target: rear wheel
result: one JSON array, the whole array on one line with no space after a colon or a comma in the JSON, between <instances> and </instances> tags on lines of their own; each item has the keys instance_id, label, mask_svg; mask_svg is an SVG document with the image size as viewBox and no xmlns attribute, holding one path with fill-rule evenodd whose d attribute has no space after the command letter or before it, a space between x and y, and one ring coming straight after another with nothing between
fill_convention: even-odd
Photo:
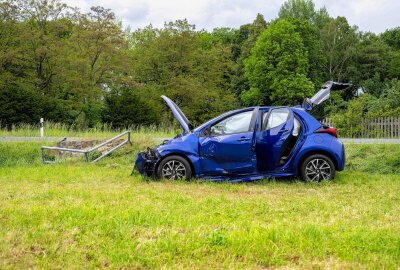
<instances>
[{"instance_id":1,"label":"rear wheel","mask_svg":"<svg viewBox=\"0 0 400 270\"><path fill-rule=\"evenodd\" d=\"M335 176L335 167L331 159L325 155L319 154L315 154L306 158L302 163L300 170L300 175L303 180L311 182L319 182L323 180L332 180Z\"/></svg>"},{"instance_id":2,"label":"rear wheel","mask_svg":"<svg viewBox=\"0 0 400 270\"><path fill-rule=\"evenodd\" d=\"M188 180L192 177L192 172L191 167L188 161L184 158L180 156L172 155L174 156L169 156L162 160L159 165L157 171L157 175L159 178L172 179L184 179Z\"/></svg>"}]
</instances>

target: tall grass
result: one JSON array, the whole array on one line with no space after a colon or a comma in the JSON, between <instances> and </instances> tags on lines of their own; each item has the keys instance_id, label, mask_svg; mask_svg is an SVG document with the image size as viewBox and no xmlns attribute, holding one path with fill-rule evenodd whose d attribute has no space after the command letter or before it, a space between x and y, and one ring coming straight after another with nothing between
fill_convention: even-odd
<instances>
[{"instance_id":1,"label":"tall grass","mask_svg":"<svg viewBox=\"0 0 400 270\"><path fill-rule=\"evenodd\" d=\"M12 166L29 165L36 166L42 164L41 157L41 149L42 143L34 142L13 142L1 143L0 141L0 166ZM49 146L53 145L51 142Z\"/></svg>"},{"instance_id":2,"label":"tall grass","mask_svg":"<svg viewBox=\"0 0 400 270\"><path fill-rule=\"evenodd\" d=\"M349 169L353 171L359 171L371 173L390 174L400 174L400 144L349 144L345 146L346 152L346 169Z\"/></svg>"},{"instance_id":3,"label":"tall grass","mask_svg":"<svg viewBox=\"0 0 400 270\"><path fill-rule=\"evenodd\" d=\"M102 124L92 128L83 129L69 126L65 124L49 122L47 121L44 126L44 131L45 137L56 137L61 138L68 137L89 138L98 139L109 138L117 135L126 130L130 130L134 134L138 136L148 136L148 134L152 134L152 136L163 137L170 137L179 132L179 129L169 126L150 125L146 126L140 125L135 125L129 126L123 129L113 129L109 124ZM8 136L13 137L40 137L40 132L39 125L23 124L19 124L13 125L9 128L0 126L0 136L4 137Z\"/></svg>"}]
</instances>

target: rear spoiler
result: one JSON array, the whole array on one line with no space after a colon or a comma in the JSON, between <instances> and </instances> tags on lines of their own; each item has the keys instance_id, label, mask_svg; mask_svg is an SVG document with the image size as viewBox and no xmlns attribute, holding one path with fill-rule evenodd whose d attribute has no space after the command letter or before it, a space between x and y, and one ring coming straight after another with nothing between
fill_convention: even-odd
<instances>
[{"instance_id":1,"label":"rear spoiler","mask_svg":"<svg viewBox=\"0 0 400 270\"><path fill-rule=\"evenodd\" d=\"M347 83L342 83L330 81L327 81L323 86L312 98L307 98L303 103L301 107L307 111L309 111L316 106L320 104L329 98L331 90L335 91L336 90L343 90L349 87L353 86L353 84Z\"/></svg>"}]
</instances>

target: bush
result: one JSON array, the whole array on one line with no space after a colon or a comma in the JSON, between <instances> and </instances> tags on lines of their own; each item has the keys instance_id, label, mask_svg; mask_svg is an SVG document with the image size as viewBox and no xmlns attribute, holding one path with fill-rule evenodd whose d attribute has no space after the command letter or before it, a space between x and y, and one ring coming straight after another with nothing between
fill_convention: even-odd
<instances>
[{"instance_id":1,"label":"bush","mask_svg":"<svg viewBox=\"0 0 400 270\"><path fill-rule=\"evenodd\" d=\"M146 125L157 124L159 120L156 114L156 111L152 109L148 102L144 100L134 93L132 89L122 89L122 90L110 92L106 97L104 107L102 112L102 116L103 122L108 123L114 128L124 128L129 126L138 125Z\"/></svg>"},{"instance_id":2,"label":"bush","mask_svg":"<svg viewBox=\"0 0 400 270\"><path fill-rule=\"evenodd\" d=\"M11 125L23 122L31 124L38 123L42 112L41 106L42 102L39 96L35 92L23 89L18 87L12 84L11 86L4 89L0 89L0 117L1 125L9 128Z\"/></svg>"},{"instance_id":3,"label":"bush","mask_svg":"<svg viewBox=\"0 0 400 270\"><path fill-rule=\"evenodd\" d=\"M42 95L34 91L15 84L12 84L0 89L0 125L9 129L12 125L16 125L21 123L35 125L39 124L39 120L42 116L47 120L54 122L58 122L71 123L73 119L69 113L68 104L58 99Z\"/></svg>"}]
</instances>

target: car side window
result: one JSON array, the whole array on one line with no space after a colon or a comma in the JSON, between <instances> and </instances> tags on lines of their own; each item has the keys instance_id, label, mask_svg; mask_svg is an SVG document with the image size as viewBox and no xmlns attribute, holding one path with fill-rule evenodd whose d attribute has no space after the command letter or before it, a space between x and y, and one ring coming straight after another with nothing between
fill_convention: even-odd
<instances>
[{"instance_id":1,"label":"car side window","mask_svg":"<svg viewBox=\"0 0 400 270\"><path fill-rule=\"evenodd\" d=\"M286 122L290 114L290 113L289 109L285 108L280 108L276 109L273 109L270 113L267 122L266 126L266 130L271 129L272 129L281 125ZM266 117L266 116L267 115L263 116Z\"/></svg>"},{"instance_id":2,"label":"car side window","mask_svg":"<svg viewBox=\"0 0 400 270\"><path fill-rule=\"evenodd\" d=\"M253 111L246 111L248 112L239 113L224 119L211 127L211 135L214 136L233 134L241 133L249 131L251 119L252 117Z\"/></svg>"}]
</instances>

